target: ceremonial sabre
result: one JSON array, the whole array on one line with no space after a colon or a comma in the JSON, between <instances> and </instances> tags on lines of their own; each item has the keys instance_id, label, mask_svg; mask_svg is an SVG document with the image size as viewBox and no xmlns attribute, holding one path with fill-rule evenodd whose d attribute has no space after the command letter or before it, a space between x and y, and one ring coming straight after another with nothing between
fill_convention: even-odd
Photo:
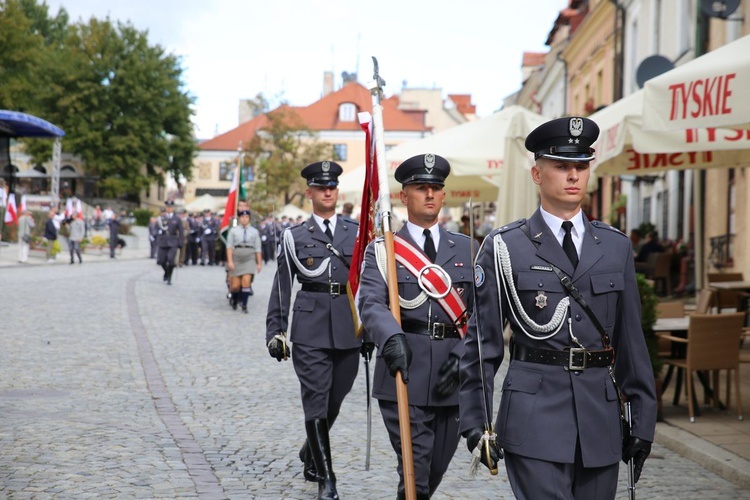
<instances>
[{"instance_id":1,"label":"ceremonial sabre","mask_svg":"<svg viewBox=\"0 0 750 500\"><path fill-rule=\"evenodd\" d=\"M378 171L380 202L385 249L387 257L387 279L390 309L397 322L401 325L401 317L397 281L394 241L391 223L391 210L390 195L388 185L388 173L385 152L383 118L383 110L380 102L385 82L379 75L378 63L376 58L372 56L374 67L373 81L367 84L371 92L373 132ZM408 390L399 370L395 376L401 443L404 486L406 500L416 500L416 491L408 398Z\"/></svg>"},{"instance_id":2,"label":"ceremonial sabre","mask_svg":"<svg viewBox=\"0 0 750 500\"><path fill-rule=\"evenodd\" d=\"M628 494L629 500L635 500L635 491L636 489L634 481L635 474L634 471L634 464L632 456L628 463ZM630 431L632 434L632 424L631 403L626 401L625 406L625 417Z\"/></svg>"},{"instance_id":3,"label":"ceremonial sabre","mask_svg":"<svg viewBox=\"0 0 750 500\"><path fill-rule=\"evenodd\" d=\"M284 360L288 360L287 353L286 331L274 336L282 343L282 351L284 354ZM283 318L283 303L281 289L280 278L281 274L280 269L277 268L277 283L280 311ZM275 216L272 221L273 225L273 231L274 243L277 252L276 261L278 266L278 256L281 250L278 245L276 233L276 227ZM288 271L290 282L290 291L292 287L291 278L291 273L288 267L287 271ZM273 211L275 214L275 203L271 206ZM286 258L287 266L289 266L289 262Z\"/></svg>"},{"instance_id":4,"label":"ceremonial sabre","mask_svg":"<svg viewBox=\"0 0 750 500\"><path fill-rule=\"evenodd\" d=\"M371 405L370 382L370 374L369 370L370 360L370 353L366 350L364 357L364 361L366 372L366 393L367 401L366 405L367 411L367 436L366 447L365 470L369 472L370 465L372 430L372 410Z\"/></svg>"},{"instance_id":5,"label":"ceremonial sabre","mask_svg":"<svg viewBox=\"0 0 750 500\"><path fill-rule=\"evenodd\" d=\"M474 310L474 314L476 318L477 332L477 348L480 372L480 377L482 386L483 406L485 419L484 423L483 450L488 467L490 471L491 475L498 475L498 470L496 465L493 469L490 451L490 442L496 439L489 409L490 407L486 391L486 376L484 366L482 342L483 344L480 316L480 309L477 304L476 283L476 267L472 265L472 287ZM476 257L474 253L475 236L474 231L474 215L473 198L470 198L470 241L472 257L476 263Z\"/></svg>"}]
</instances>

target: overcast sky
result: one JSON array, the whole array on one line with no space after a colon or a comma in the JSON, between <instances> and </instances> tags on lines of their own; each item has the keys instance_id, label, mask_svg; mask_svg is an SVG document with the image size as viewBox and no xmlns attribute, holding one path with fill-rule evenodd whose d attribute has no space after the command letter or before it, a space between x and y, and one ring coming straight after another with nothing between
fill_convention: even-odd
<instances>
[{"instance_id":1,"label":"overcast sky","mask_svg":"<svg viewBox=\"0 0 750 500\"><path fill-rule=\"evenodd\" d=\"M522 55L525 51L546 52L545 42L559 11L567 6L569 0L532 0L515 2L495 0L381 0L374 2L337 0L46 0L53 16L62 5L74 21L96 17L131 22L137 29L148 32L151 45L159 44L181 58L187 91L196 98L194 121L198 138L208 138L236 127L238 123L238 101L262 93L275 105L281 98L296 106L309 105L321 97L324 71L332 71L339 89L342 71L359 74L359 81L365 83L372 78L372 55L378 58L387 96L398 93L404 84L410 88L441 88L444 94L471 94L479 116L487 116L500 107L503 98L520 88Z\"/></svg>"}]
</instances>

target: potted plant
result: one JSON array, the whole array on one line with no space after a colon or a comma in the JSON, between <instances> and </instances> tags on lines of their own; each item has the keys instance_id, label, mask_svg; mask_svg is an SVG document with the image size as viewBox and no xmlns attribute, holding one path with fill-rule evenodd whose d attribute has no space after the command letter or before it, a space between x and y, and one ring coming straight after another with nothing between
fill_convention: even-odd
<instances>
[{"instance_id":1,"label":"potted plant","mask_svg":"<svg viewBox=\"0 0 750 500\"><path fill-rule=\"evenodd\" d=\"M658 409L657 420L662 421L662 412L661 389L662 382L660 376L663 361L658 354L658 339L653 328L657 318L657 308L658 298L652 284L643 275L637 272L636 279L640 297L642 313L641 322L643 333L645 337L647 347L655 380Z\"/></svg>"}]
</instances>

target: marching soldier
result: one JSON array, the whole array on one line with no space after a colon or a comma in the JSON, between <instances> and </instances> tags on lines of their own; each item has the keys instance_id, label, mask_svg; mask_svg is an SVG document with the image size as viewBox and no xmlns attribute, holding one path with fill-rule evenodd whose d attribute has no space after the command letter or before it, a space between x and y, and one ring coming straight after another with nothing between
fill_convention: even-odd
<instances>
[{"instance_id":1,"label":"marching soldier","mask_svg":"<svg viewBox=\"0 0 750 500\"><path fill-rule=\"evenodd\" d=\"M232 294L232 307L236 310L239 301L243 313L248 313L247 304L248 298L251 294L251 287L254 275L262 270L262 253L260 236L258 230L250 225L250 210L245 209L238 212L239 222L237 226L230 229L227 239L227 270L230 282L230 290Z\"/></svg>"},{"instance_id":2,"label":"marching soldier","mask_svg":"<svg viewBox=\"0 0 750 500\"><path fill-rule=\"evenodd\" d=\"M471 306L472 255L469 237L439 228L438 217L445 199L444 184L451 166L444 158L433 154L424 154L407 159L395 170L395 177L402 185L400 197L408 212L408 221L394 237L396 252L399 298L401 305L401 326L389 310L382 240L377 240L368 246L361 275L358 307L367 336L379 347L373 382L373 396L378 399L381 413L397 458L399 475L398 498L405 498L395 375L399 371L407 384L413 448L414 470L417 499L428 499L436 491L459 443L458 403L459 359L462 354L467 308Z\"/></svg>"},{"instance_id":3,"label":"marching soldier","mask_svg":"<svg viewBox=\"0 0 750 500\"><path fill-rule=\"evenodd\" d=\"M159 227L158 229L157 217L151 217L149 221L148 230L149 234L150 250L150 258L155 259L157 254L158 245L157 241L158 233Z\"/></svg>"},{"instance_id":4,"label":"marching soldier","mask_svg":"<svg viewBox=\"0 0 750 500\"><path fill-rule=\"evenodd\" d=\"M655 436L656 406L654 379L641 325L641 309L629 237L603 223L588 220L581 208L590 174L589 163L595 156L591 146L600 134L597 124L585 118L574 117L551 120L528 134L525 147L536 156L530 175L540 190L541 207L531 216L490 232L478 253L475 270L477 309L470 322L461 369L461 429L470 450L481 457L482 464L492 468L504 455L509 480L516 498L615 499L618 479L618 462L633 459L636 482ZM508 323L512 331L508 371L502 386L502 398L495 426L496 438L484 430L492 416L493 378L504 357L503 330ZM632 436L624 439L618 387L632 405Z\"/></svg>"},{"instance_id":5,"label":"marching soldier","mask_svg":"<svg viewBox=\"0 0 750 500\"><path fill-rule=\"evenodd\" d=\"M183 226L183 237L182 242L180 248L178 260L178 267L182 267L183 265L187 264L187 253L188 243L190 231L190 226L188 213L186 209L181 209L179 216Z\"/></svg>"},{"instance_id":6,"label":"marching soldier","mask_svg":"<svg viewBox=\"0 0 750 500\"><path fill-rule=\"evenodd\" d=\"M171 286L172 275L175 264L175 259L178 251L184 238L183 225L181 219L174 214L174 202L168 199L165 203L165 212L161 214L157 222L158 226L158 246L157 263L163 268L164 272L163 281Z\"/></svg>"},{"instance_id":7,"label":"marching soldier","mask_svg":"<svg viewBox=\"0 0 750 500\"><path fill-rule=\"evenodd\" d=\"M188 218L188 233L187 240L186 259L183 263L188 264L196 265L198 261L198 251L200 244L200 223L196 220L197 213L192 213Z\"/></svg>"},{"instance_id":8,"label":"marching soldier","mask_svg":"<svg viewBox=\"0 0 750 500\"><path fill-rule=\"evenodd\" d=\"M268 306L266 340L270 355L280 361L290 354L286 341L292 282L295 275L302 289L297 293L293 309L291 340L294 344L292 361L300 382L307 440L300 453L304 466L304 478L319 483L319 499L338 499L329 443L329 431L337 417L344 398L350 391L358 371L358 358L362 342L355 335L352 313L346 290L350 261L357 232L357 224L345 221L335 214L338 191L338 178L343 169L335 162L323 161L307 165L301 173L308 183L306 194L313 203L313 216L306 221L283 231L277 261L278 265Z\"/></svg>"},{"instance_id":9,"label":"marching soldier","mask_svg":"<svg viewBox=\"0 0 750 500\"><path fill-rule=\"evenodd\" d=\"M211 266L215 265L216 261L215 257L216 243L219 227L219 220L212 217L211 209L206 209L201 224L201 245L202 249L201 256L201 265L206 265L206 259L208 259L208 265Z\"/></svg>"}]
</instances>

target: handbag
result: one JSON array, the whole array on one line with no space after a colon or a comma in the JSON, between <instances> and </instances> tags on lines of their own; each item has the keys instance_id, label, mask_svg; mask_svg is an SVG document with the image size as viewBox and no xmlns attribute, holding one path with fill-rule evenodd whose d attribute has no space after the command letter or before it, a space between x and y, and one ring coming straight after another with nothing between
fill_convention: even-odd
<instances>
[{"instance_id":1,"label":"handbag","mask_svg":"<svg viewBox=\"0 0 750 500\"><path fill-rule=\"evenodd\" d=\"M31 235L27 234L24 234L22 237L22 241L27 244L31 242L32 240L32 239Z\"/></svg>"}]
</instances>

